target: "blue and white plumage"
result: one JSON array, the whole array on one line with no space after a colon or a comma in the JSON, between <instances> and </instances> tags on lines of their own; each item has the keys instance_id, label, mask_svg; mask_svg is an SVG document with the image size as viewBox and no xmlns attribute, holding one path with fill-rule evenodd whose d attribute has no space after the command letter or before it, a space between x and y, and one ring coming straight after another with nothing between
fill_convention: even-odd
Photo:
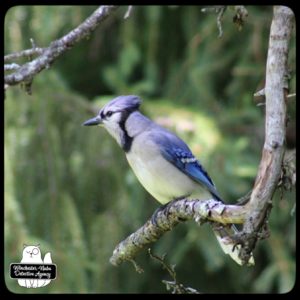
<instances>
[{"instance_id":1,"label":"blue and white plumage","mask_svg":"<svg viewBox=\"0 0 300 300\"><path fill-rule=\"evenodd\" d=\"M120 96L112 100L101 109L96 117L86 121L83 125L89 126L94 125L103 125L107 130L115 139L125 152L128 161L136 176L147 191L160 203L165 204L173 200L181 198L188 198L208 200L212 197L218 201L222 201L213 182L198 160L194 156L186 143L173 133L155 123L138 111L141 101L139 97L132 95ZM225 236L234 233L234 229L229 226L224 226L222 230L216 230L216 226L213 226L214 231L221 246L225 253L229 254L237 263L241 264L241 260L238 257L238 246L232 251L233 245L229 243Z\"/></svg>"}]
</instances>

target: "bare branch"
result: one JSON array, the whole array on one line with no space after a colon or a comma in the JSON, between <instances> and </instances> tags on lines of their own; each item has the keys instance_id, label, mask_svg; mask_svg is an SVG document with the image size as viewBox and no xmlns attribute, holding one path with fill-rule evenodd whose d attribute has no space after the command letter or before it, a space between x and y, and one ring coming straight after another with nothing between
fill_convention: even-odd
<instances>
[{"instance_id":1,"label":"bare branch","mask_svg":"<svg viewBox=\"0 0 300 300\"><path fill-rule=\"evenodd\" d=\"M227 6L213 6L209 7L206 7L201 9L202 12L206 13L206 12L210 13L213 12L217 13L217 25L219 32L219 38L222 37L223 33L222 26L222 18L227 8Z\"/></svg>"},{"instance_id":2,"label":"bare branch","mask_svg":"<svg viewBox=\"0 0 300 300\"><path fill-rule=\"evenodd\" d=\"M262 89L258 91L259 92L254 93L254 97L265 97L265 88Z\"/></svg>"},{"instance_id":3,"label":"bare branch","mask_svg":"<svg viewBox=\"0 0 300 300\"><path fill-rule=\"evenodd\" d=\"M194 219L198 223L202 223L209 220L225 224L232 223L241 224L244 222L247 212L247 206L229 205L225 205L222 203L213 199L205 201L183 199L173 203L165 209L158 212L156 216L156 225L150 219L139 229L124 240L116 247L110 260L113 265L119 265L124 261L133 259L142 249L151 243L156 241L165 233L170 230L180 222Z\"/></svg>"},{"instance_id":4,"label":"bare branch","mask_svg":"<svg viewBox=\"0 0 300 300\"><path fill-rule=\"evenodd\" d=\"M296 93L292 93L292 94L287 95L287 98L291 98L296 97Z\"/></svg>"},{"instance_id":5,"label":"bare branch","mask_svg":"<svg viewBox=\"0 0 300 300\"><path fill-rule=\"evenodd\" d=\"M36 45L36 44L33 38L30 38L30 41L33 49L38 47Z\"/></svg>"},{"instance_id":6,"label":"bare branch","mask_svg":"<svg viewBox=\"0 0 300 300\"><path fill-rule=\"evenodd\" d=\"M255 247L258 235L268 218L272 204L272 197L280 178L284 151L286 120L286 101L287 91L285 87L285 79L287 72L288 47L294 20L294 14L288 7L280 6L275 6L273 19L270 32L269 46L266 73L265 95L266 99L265 143L263 148L262 157L250 201L248 202L249 210L241 235L241 242L244 246L242 250L241 257L246 260Z\"/></svg>"},{"instance_id":7,"label":"bare branch","mask_svg":"<svg viewBox=\"0 0 300 300\"><path fill-rule=\"evenodd\" d=\"M212 6L208 7L205 7L200 10L205 13L207 12L209 13L213 12L217 13L217 25L219 32L219 36L217 37L221 38L223 36L222 21L223 16L228 6ZM235 14L233 18L233 22L237 25L239 30L241 30L244 23L245 19L248 15L248 11L247 10L244 6L238 5L236 6L229 6L233 11L234 9Z\"/></svg>"},{"instance_id":8,"label":"bare branch","mask_svg":"<svg viewBox=\"0 0 300 300\"><path fill-rule=\"evenodd\" d=\"M219 31L219 36L217 37L221 38L223 34L222 23L222 18L226 10L226 6L225 6L219 10L217 18L217 24Z\"/></svg>"},{"instance_id":9,"label":"bare branch","mask_svg":"<svg viewBox=\"0 0 300 300\"><path fill-rule=\"evenodd\" d=\"M35 48L24 51L10 55L6 55L6 60L11 60L13 56L14 58L32 55L33 54L41 54L37 58L32 61L27 63L22 66L15 72L11 74L5 76L5 84L10 85L15 85L22 82L32 82L33 77L44 69L49 67L56 59L72 47L81 40L86 37L94 31L100 23L104 20L114 11L119 7L115 6L100 6L94 13L81 24L76 28L64 36L60 39L52 42L48 48Z\"/></svg>"},{"instance_id":10,"label":"bare branch","mask_svg":"<svg viewBox=\"0 0 300 300\"><path fill-rule=\"evenodd\" d=\"M130 18L129 17L131 14L133 7L132 5L129 5L127 10L124 16L124 19Z\"/></svg>"},{"instance_id":11,"label":"bare branch","mask_svg":"<svg viewBox=\"0 0 300 300\"><path fill-rule=\"evenodd\" d=\"M27 57L31 57L35 55L40 55L44 52L46 48L32 48L34 49L29 49L14 53L6 55L4 58L4 61L7 62L13 60L22 58Z\"/></svg>"}]
</instances>

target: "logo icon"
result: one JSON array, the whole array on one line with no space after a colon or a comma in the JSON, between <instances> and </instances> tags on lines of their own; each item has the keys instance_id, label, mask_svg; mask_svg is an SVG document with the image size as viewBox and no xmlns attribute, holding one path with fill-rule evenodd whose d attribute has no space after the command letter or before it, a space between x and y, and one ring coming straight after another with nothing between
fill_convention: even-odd
<instances>
[{"instance_id":1,"label":"logo icon","mask_svg":"<svg viewBox=\"0 0 300 300\"><path fill-rule=\"evenodd\" d=\"M19 263L12 263L10 266L10 277L14 279L18 279L18 284L23 287L30 288L34 288L43 287L49 284L52 280L56 278L56 265L52 264L51 253L49 252L45 254L44 259L42 259L42 255L40 249L40 245L24 245L21 262Z\"/></svg>"}]
</instances>

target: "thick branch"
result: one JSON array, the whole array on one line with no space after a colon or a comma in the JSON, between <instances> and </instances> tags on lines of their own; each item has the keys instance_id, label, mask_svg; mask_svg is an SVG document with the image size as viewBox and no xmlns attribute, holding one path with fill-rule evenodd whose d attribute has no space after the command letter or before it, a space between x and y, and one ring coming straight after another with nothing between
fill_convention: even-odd
<instances>
[{"instance_id":1,"label":"thick branch","mask_svg":"<svg viewBox=\"0 0 300 300\"><path fill-rule=\"evenodd\" d=\"M150 218L140 229L133 233L123 241L116 247L110 260L113 265L119 265L124 261L133 259L141 250L149 244L156 241L165 233L169 231L181 221L185 221L193 219L198 223L209 220L225 224L228 223L243 223L246 215L246 206L230 205L225 205L218 201L212 199L205 201L183 199L175 202L165 209L158 212L156 218L158 224L153 224Z\"/></svg>"},{"instance_id":2,"label":"thick branch","mask_svg":"<svg viewBox=\"0 0 300 300\"><path fill-rule=\"evenodd\" d=\"M265 140L260 164L250 201L247 205L249 209L241 236L242 242L245 246L242 251L241 257L247 258L254 248L258 237L257 235L261 230L267 218L272 206L272 197L280 178L284 150L286 123L286 105L285 100L287 94L285 77L287 73L288 48L294 20L294 14L288 7L280 6L275 6L273 19L271 27L266 72L266 83L265 87L266 107Z\"/></svg>"},{"instance_id":3,"label":"thick branch","mask_svg":"<svg viewBox=\"0 0 300 300\"><path fill-rule=\"evenodd\" d=\"M31 82L33 77L44 69L49 67L57 58L68 50L81 40L86 37L94 31L100 23L104 20L114 11L119 7L116 6L100 6L95 12L80 25L76 28L64 36L60 39L52 42L49 47L44 49L40 55L36 59L21 66L18 70L11 74L5 76L5 84L10 85L15 85L22 82ZM26 55L29 53L35 53L41 52L34 49L23 51L18 54L12 54L6 56L6 60L10 60L14 57L17 57Z\"/></svg>"}]
</instances>

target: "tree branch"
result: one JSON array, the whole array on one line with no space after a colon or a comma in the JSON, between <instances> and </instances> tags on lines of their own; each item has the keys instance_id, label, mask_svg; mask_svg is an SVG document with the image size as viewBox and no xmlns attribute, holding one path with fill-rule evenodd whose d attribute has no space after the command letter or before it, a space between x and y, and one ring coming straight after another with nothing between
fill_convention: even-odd
<instances>
[{"instance_id":1,"label":"tree branch","mask_svg":"<svg viewBox=\"0 0 300 300\"><path fill-rule=\"evenodd\" d=\"M259 234L263 229L266 222L272 206L272 198L281 175L281 171L284 152L285 135L286 125L286 97L288 93L286 86L286 80L289 42L293 27L294 18L294 14L288 7L280 6L275 6L273 18L270 33L268 55L266 69L266 83L265 87L266 109L265 134L265 140L258 172L250 200L247 205L249 209L247 215L240 237L240 241L243 246L240 253L242 260L248 261L250 254L255 247Z\"/></svg>"},{"instance_id":2,"label":"tree branch","mask_svg":"<svg viewBox=\"0 0 300 300\"><path fill-rule=\"evenodd\" d=\"M16 58L30 56L34 54L39 54L39 56L32 61L25 64L19 68L13 73L5 76L5 85L15 85L22 82L31 83L34 76L44 69L49 67L55 60L81 40L93 32L101 22L105 20L110 14L118 8L118 6L100 6L92 15L76 28L58 40L52 42L48 48L35 48L26 50L8 55L5 56L5 62Z\"/></svg>"},{"instance_id":3,"label":"tree branch","mask_svg":"<svg viewBox=\"0 0 300 300\"><path fill-rule=\"evenodd\" d=\"M16 59L27 57L32 57L34 55L42 55L46 48L39 48L35 47L37 48L28 49L18 52L6 55L5 57L4 55L4 61L7 62Z\"/></svg>"},{"instance_id":4,"label":"tree branch","mask_svg":"<svg viewBox=\"0 0 300 300\"><path fill-rule=\"evenodd\" d=\"M285 99L287 95L285 80L287 66L288 46L293 26L294 18L293 12L289 8L281 6L275 6L271 28L267 64L265 94L266 100L266 110L265 141L258 173L250 199L245 205L225 205L212 199L205 201L183 199L172 203L164 209L158 212L156 216L156 225L149 220L139 229L124 240L116 247L110 260L113 265L118 265L127 260L132 260L144 247L160 238L165 232L169 231L180 222L194 219L198 224L207 221L212 221L222 223L236 223L244 224L242 232L233 237L240 246L240 257L245 264L248 262L258 239L266 236L265 229L272 205L272 197L277 186L281 184L282 166L284 152L286 111ZM293 170L291 176L295 176Z\"/></svg>"},{"instance_id":5,"label":"tree branch","mask_svg":"<svg viewBox=\"0 0 300 300\"><path fill-rule=\"evenodd\" d=\"M127 10L124 16L124 20L125 19L129 18L132 12L133 6L131 5L129 5Z\"/></svg>"},{"instance_id":6,"label":"tree branch","mask_svg":"<svg viewBox=\"0 0 300 300\"><path fill-rule=\"evenodd\" d=\"M194 219L198 223L202 223L209 220L225 224L230 223L243 223L245 219L247 211L246 206L230 205L225 205L222 203L213 199L202 201L196 200L184 199L172 203L166 208L158 212L156 216L156 225L150 219L139 229L124 240L116 247L110 260L113 265L118 265L127 260L131 260L145 247L149 244L156 241L165 233L170 230L180 222Z\"/></svg>"}]
</instances>

